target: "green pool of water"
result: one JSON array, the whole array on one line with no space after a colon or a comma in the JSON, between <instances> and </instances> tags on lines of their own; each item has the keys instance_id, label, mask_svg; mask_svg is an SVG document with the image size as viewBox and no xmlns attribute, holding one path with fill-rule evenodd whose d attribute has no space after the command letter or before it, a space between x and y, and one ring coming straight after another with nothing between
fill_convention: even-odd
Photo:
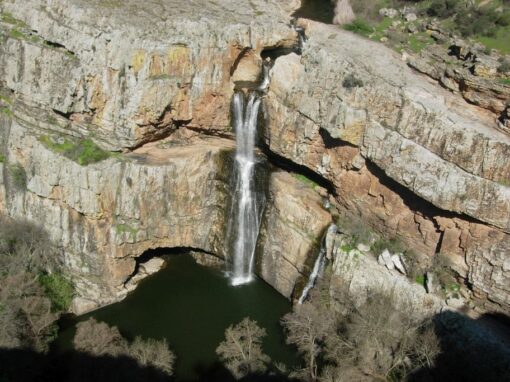
<instances>
[{"instance_id":1,"label":"green pool of water","mask_svg":"<svg viewBox=\"0 0 510 382\"><path fill-rule=\"evenodd\" d=\"M75 331L75 324L90 317L117 326L125 338L132 339L138 335L147 338L166 339L177 357L174 371L177 381L196 380L218 363L215 350L223 339L225 329L231 324L239 323L246 315L257 321L260 326L265 328L268 334L264 341L264 349L274 362L281 362L290 366L296 365L296 356L293 348L286 345L279 321L282 316L291 310L291 304L266 283L258 279L247 285L236 287L231 287L228 280L221 271L196 264L191 255L169 255L166 267L154 275L142 281L135 291L123 301L62 323L61 330L56 343L56 350L60 351L70 349Z\"/></svg>"}]
</instances>

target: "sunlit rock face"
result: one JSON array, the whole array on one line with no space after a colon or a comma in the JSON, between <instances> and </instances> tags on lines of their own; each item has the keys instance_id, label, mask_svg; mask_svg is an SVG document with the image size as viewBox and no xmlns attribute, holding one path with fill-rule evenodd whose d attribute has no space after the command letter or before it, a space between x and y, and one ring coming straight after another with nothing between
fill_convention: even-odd
<instances>
[{"instance_id":1,"label":"sunlit rock face","mask_svg":"<svg viewBox=\"0 0 510 382\"><path fill-rule=\"evenodd\" d=\"M266 99L268 114L266 140L270 150L298 164L310 168L334 184L340 209L357 216L375 229L405 242L418 253L431 256L438 252L449 255L457 272L472 283L475 293L506 307L509 303L509 274L501 260L508 262L509 254L505 244L509 241L510 193L510 162L506 159L510 151L510 137L496 129L497 124L492 114L470 105L408 68L395 53L378 44L368 41L329 25L303 20L299 24L305 29L307 38L300 56L292 53L278 57L273 68L269 93ZM487 258L499 259L488 266Z\"/></svg>"},{"instance_id":2,"label":"sunlit rock face","mask_svg":"<svg viewBox=\"0 0 510 382\"><path fill-rule=\"evenodd\" d=\"M224 242L234 145L231 123L231 99L236 86L251 86L260 80L263 53L274 52L270 86L261 106L262 143L267 153L281 158L296 171L312 171L329 185L329 200L340 213L359 217L368 226L387 237L396 237L428 260L438 251L451 257L454 268L486 306L506 310L510 307L509 241L510 223L510 137L496 130L494 116L474 107L408 68L393 51L335 27L298 19L306 35L301 50L297 49L299 38L290 17L299 2L229 0L220 2L68 0L47 1L15 0L1 2L1 11L19 21L2 22L0 53L1 106L10 110L0 113L0 146L5 159L0 165L0 211L15 217L25 216L44 225L65 253L66 264L79 286L74 311L81 312L121 298L127 291L124 285L135 271L135 258L150 247L191 247L226 257ZM313 244L333 218L322 206L326 192L306 188L288 173L278 172L269 177L267 206L257 249L257 271L285 296L291 296L299 282L307 275L316 255ZM47 148L39 137L53 135L92 138L101 148L125 152L96 164L82 166ZM26 191L13 188L8 169L17 162L26 170Z\"/></svg>"}]
</instances>

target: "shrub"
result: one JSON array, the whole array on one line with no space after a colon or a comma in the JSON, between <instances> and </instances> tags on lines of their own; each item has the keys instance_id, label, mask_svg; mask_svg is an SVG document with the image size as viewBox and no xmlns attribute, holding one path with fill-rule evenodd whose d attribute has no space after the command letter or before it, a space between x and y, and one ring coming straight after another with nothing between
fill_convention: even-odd
<instances>
[{"instance_id":1,"label":"shrub","mask_svg":"<svg viewBox=\"0 0 510 382\"><path fill-rule=\"evenodd\" d=\"M427 14L430 16L442 18L447 18L452 16L456 14L461 7L462 4L460 0L433 0L427 10Z\"/></svg>"},{"instance_id":2,"label":"shrub","mask_svg":"<svg viewBox=\"0 0 510 382\"><path fill-rule=\"evenodd\" d=\"M359 79L356 77L351 73L346 76L343 81L342 84L343 87L348 89L356 87L362 87L363 85L363 83L361 79Z\"/></svg>"},{"instance_id":3,"label":"shrub","mask_svg":"<svg viewBox=\"0 0 510 382\"><path fill-rule=\"evenodd\" d=\"M27 178L25 170L21 164L13 164L15 165L11 165L9 169L12 182L16 189L22 191L26 190L27 180Z\"/></svg>"},{"instance_id":4,"label":"shrub","mask_svg":"<svg viewBox=\"0 0 510 382\"><path fill-rule=\"evenodd\" d=\"M70 281L61 274L57 273L51 274L44 274L39 277L39 281L44 288L46 296L51 300L54 311L66 311L69 309L74 293L74 288L72 282Z\"/></svg>"},{"instance_id":5,"label":"shrub","mask_svg":"<svg viewBox=\"0 0 510 382\"><path fill-rule=\"evenodd\" d=\"M387 239L380 238L374 242L371 247L371 251L377 256L385 250L387 250L391 253L401 253L405 251L405 247L403 245L399 240L395 238Z\"/></svg>"},{"instance_id":6,"label":"shrub","mask_svg":"<svg viewBox=\"0 0 510 382\"><path fill-rule=\"evenodd\" d=\"M497 25L505 27L506 26L510 25L510 12L506 11L508 12L503 13L497 18L496 23Z\"/></svg>"},{"instance_id":7,"label":"shrub","mask_svg":"<svg viewBox=\"0 0 510 382\"><path fill-rule=\"evenodd\" d=\"M498 67L497 71L500 73L506 73L510 72L510 61L503 60Z\"/></svg>"},{"instance_id":8,"label":"shrub","mask_svg":"<svg viewBox=\"0 0 510 382\"><path fill-rule=\"evenodd\" d=\"M373 32L374 28L364 20L359 18L357 18L352 22L344 25L343 28L354 33L360 34L366 36Z\"/></svg>"},{"instance_id":9,"label":"shrub","mask_svg":"<svg viewBox=\"0 0 510 382\"><path fill-rule=\"evenodd\" d=\"M5 161L5 155L1 154L0 155L0 163L6 162Z\"/></svg>"}]
</instances>

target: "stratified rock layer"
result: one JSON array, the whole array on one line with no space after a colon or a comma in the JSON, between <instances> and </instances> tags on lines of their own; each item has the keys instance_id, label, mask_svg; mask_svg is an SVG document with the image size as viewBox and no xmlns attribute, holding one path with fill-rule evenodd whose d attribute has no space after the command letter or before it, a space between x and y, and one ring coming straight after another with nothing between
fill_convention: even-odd
<instances>
[{"instance_id":1,"label":"stratified rock layer","mask_svg":"<svg viewBox=\"0 0 510 382\"><path fill-rule=\"evenodd\" d=\"M5 0L1 3L2 19L0 54L0 142L5 159L1 165L0 210L14 217L25 216L44 225L66 252L66 260L78 283L77 312L110 302L126 293L123 285L135 270L135 258L148 248L186 246L223 256L225 215L230 183L228 152L233 148L229 104L235 86L250 86L260 78L261 55L275 57L269 89L263 101L264 142L271 156L283 160L297 171L313 172L330 191L335 208L343 215L356 216L384 236L399 238L423 258L441 252L451 257L456 271L466 280L477 296L506 311L510 306L509 234L510 230L510 138L497 130L494 115L473 106L408 68L393 51L333 26L299 20L307 35L302 49L291 51L299 41L289 16L298 2L247 0L214 2L70 0ZM332 219L320 206L320 197L288 175L279 174L271 176L270 199L259 244L259 273L288 297L315 257L312 243ZM54 136L90 137L104 149L130 152L90 166L81 166L44 146L37 137ZM11 170L18 163L26 172L27 190L14 188Z\"/></svg>"}]
</instances>

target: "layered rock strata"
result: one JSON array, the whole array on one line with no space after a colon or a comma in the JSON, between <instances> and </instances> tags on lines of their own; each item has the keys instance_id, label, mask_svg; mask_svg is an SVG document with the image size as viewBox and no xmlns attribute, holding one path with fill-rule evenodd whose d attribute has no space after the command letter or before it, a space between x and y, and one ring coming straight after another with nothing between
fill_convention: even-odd
<instances>
[{"instance_id":1,"label":"layered rock strata","mask_svg":"<svg viewBox=\"0 0 510 382\"><path fill-rule=\"evenodd\" d=\"M185 246L223 255L225 208L229 193L228 152L232 147L229 104L235 86L248 86L259 79L262 57L275 57L269 90L264 99L264 142L268 152L286 160L296 171L306 169L328 185L331 201L340 214L359 217L365 224L385 236L398 238L427 261L438 251L449 256L461 278L489 308L510 309L510 186L509 137L498 131L494 115L473 106L408 68L393 51L333 26L299 20L307 38L301 47L290 53L299 40L289 16L298 4L256 0L211 2L206 5L179 1L37 1L5 0L1 3L2 19L0 54L0 102L3 185L0 189L0 209L15 218L24 215L45 225L66 252L66 261L78 281L78 299L83 310L114 300L124 293L123 284L134 269L135 258L147 248ZM289 297L301 275L310 269L313 239L332 219L318 207L320 198L296 186L295 180L281 174L272 176L270 186L271 200L259 245L263 258L258 267L263 277ZM131 153L84 167L45 147L37 137L58 134L79 139L89 137L105 149ZM24 192L13 187L9 169L19 163L26 173L27 188ZM303 240L287 246L290 238Z\"/></svg>"}]
</instances>

